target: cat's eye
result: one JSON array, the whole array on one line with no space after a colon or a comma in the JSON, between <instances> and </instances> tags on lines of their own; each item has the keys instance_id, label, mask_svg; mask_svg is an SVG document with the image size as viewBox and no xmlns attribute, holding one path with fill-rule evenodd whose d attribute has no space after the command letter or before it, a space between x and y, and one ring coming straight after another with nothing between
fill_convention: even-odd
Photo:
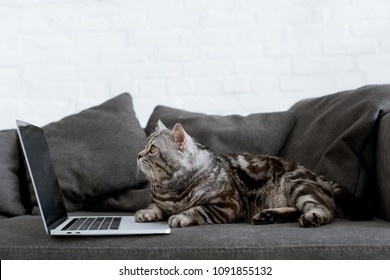
<instances>
[{"instance_id":1,"label":"cat's eye","mask_svg":"<svg viewBox=\"0 0 390 280\"><path fill-rule=\"evenodd\" d=\"M157 151L157 147L153 145L152 145L149 150L150 155L151 154L155 154Z\"/></svg>"}]
</instances>

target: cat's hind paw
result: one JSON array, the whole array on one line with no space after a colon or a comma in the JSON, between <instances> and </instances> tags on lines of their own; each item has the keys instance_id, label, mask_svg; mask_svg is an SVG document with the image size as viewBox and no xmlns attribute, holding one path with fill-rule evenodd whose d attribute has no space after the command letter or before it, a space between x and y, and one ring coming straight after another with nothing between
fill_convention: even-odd
<instances>
[{"instance_id":1,"label":"cat's hind paw","mask_svg":"<svg viewBox=\"0 0 390 280\"><path fill-rule=\"evenodd\" d=\"M273 216L272 212L266 211L262 211L258 213L252 218L252 223L257 225L260 224L271 224L275 222L274 216Z\"/></svg>"},{"instance_id":2,"label":"cat's hind paw","mask_svg":"<svg viewBox=\"0 0 390 280\"><path fill-rule=\"evenodd\" d=\"M317 214L313 212L310 212L302 215L301 216L298 221L300 226L303 227L317 227L321 225L321 217Z\"/></svg>"},{"instance_id":3,"label":"cat's hind paw","mask_svg":"<svg viewBox=\"0 0 390 280\"><path fill-rule=\"evenodd\" d=\"M279 208L275 208L265 209L253 216L252 221L253 224L269 224L276 223L295 222L298 218L300 216L301 212L299 212L297 208L291 207L281 207Z\"/></svg>"}]
</instances>

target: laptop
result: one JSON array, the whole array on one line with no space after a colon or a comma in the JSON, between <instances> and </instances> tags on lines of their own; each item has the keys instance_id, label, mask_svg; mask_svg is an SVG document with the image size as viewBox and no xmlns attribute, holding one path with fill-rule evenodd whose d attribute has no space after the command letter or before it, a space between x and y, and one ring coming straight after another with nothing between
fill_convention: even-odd
<instances>
[{"instance_id":1,"label":"laptop","mask_svg":"<svg viewBox=\"0 0 390 280\"><path fill-rule=\"evenodd\" d=\"M102 235L169 234L171 229L166 222L159 222L141 223L135 222L134 216L103 216L99 215L89 216L69 216L67 212L57 176L43 129L23 121L17 120L17 129L26 162L38 203L44 226L47 234L55 236L59 235L63 236Z\"/></svg>"}]
</instances>

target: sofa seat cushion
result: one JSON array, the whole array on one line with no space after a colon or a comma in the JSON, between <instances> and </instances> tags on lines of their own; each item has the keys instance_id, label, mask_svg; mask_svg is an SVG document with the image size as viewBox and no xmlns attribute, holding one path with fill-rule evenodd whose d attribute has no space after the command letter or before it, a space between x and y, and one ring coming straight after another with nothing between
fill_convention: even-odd
<instances>
[{"instance_id":1,"label":"sofa seat cushion","mask_svg":"<svg viewBox=\"0 0 390 280\"><path fill-rule=\"evenodd\" d=\"M357 222L339 219L331 224L316 228L300 228L297 223L278 224L259 226L248 224L234 224L208 225L185 228L173 228L170 235L151 235L104 237L53 237L46 235L40 217L36 216L22 216L0 220L0 259L7 259L390 259L390 223L380 220Z\"/></svg>"}]
</instances>

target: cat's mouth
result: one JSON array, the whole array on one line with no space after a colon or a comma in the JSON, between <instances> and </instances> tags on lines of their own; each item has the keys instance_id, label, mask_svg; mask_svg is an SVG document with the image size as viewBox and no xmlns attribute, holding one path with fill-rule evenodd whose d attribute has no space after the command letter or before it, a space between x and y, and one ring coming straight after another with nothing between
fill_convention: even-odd
<instances>
[{"instance_id":1,"label":"cat's mouth","mask_svg":"<svg viewBox=\"0 0 390 280\"><path fill-rule=\"evenodd\" d=\"M150 167L148 163L149 162L147 162L143 160L138 160L137 163L138 166L145 175L148 175Z\"/></svg>"}]
</instances>

